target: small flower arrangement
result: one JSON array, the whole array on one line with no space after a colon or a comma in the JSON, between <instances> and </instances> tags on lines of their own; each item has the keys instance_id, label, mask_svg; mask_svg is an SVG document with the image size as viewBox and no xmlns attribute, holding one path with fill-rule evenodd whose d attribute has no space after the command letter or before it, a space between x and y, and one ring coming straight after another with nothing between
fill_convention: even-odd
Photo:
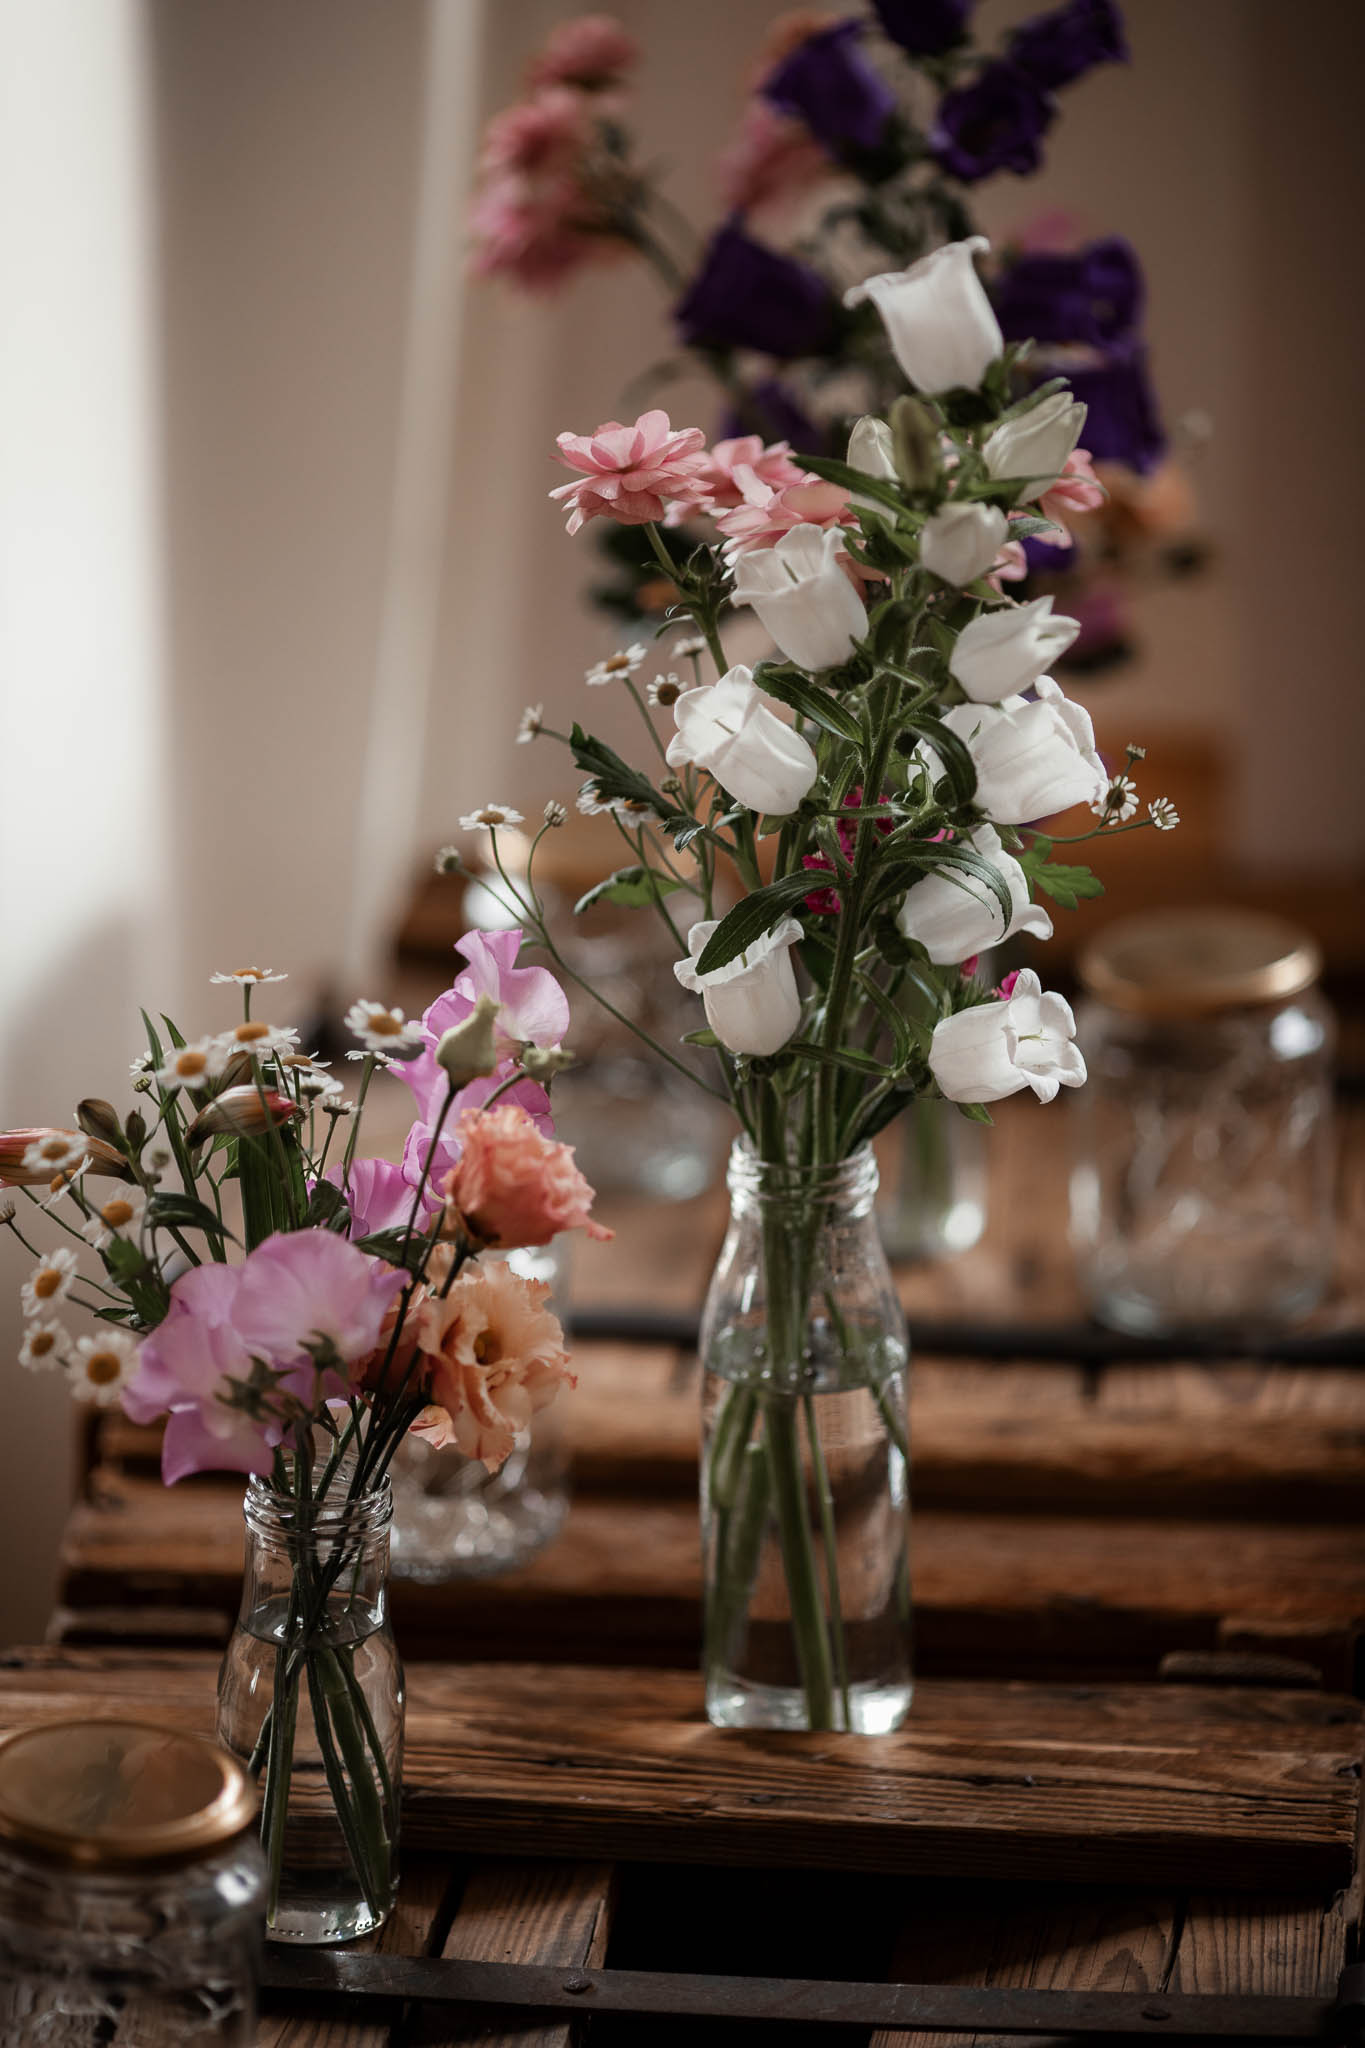
<instances>
[{"instance_id":1,"label":"small flower arrangement","mask_svg":"<svg viewBox=\"0 0 1365 2048\"><path fill-rule=\"evenodd\" d=\"M23 1287L23 1366L65 1371L75 1397L163 1427L162 1472L168 1485L209 1468L254 1474L298 1531L375 1496L409 1430L496 1469L573 1373L545 1284L518 1274L503 1255L576 1228L607 1235L591 1218L592 1191L553 1132L548 1087L563 1064L569 1007L561 987L544 967L519 966L520 932L462 938L463 968L418 1022L379 1002L357 1001L346 1016L360 1070L353 1102L328 1067L302 1050L297 1029L267 1024L252 1013L256 991L285 977L252 967L212 978L241 992L241 1021L193 1040L144 1014L148 1049L131 1063L137 1106L122 1118L106 1100L82 1100L74 1129L31 1129L0 1134L1 1220L37 1261ZM268 1779L263 1824L278 1906L290 1776L300 1684L309 1684L317 1742L347 1763L329 1783L351 1859L373 1910L382 1916L392 1858L376 1786L389 1780L341 1619L351 1551L339 1541L324 1559L296 1548L289 1623L281 1636L275 1688L250 1760ZM400 1164L359 1154L362 1113L375 1074L388 1069L412 1091L415 1112ZM42 1250L20 1220L16 1197L69 1241ZM65 1318L73 1307L91 1315L94 1331L76 1337Z\"/></svg>"}]
</instances>

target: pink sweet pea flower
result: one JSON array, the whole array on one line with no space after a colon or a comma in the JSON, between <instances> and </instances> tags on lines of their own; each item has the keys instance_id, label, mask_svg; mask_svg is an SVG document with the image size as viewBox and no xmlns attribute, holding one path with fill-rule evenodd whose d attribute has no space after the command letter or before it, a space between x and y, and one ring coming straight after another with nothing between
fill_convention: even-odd
<instances>
[{"instance_id":1,"label":"pink sweet pea flower","mask_svg":"<svg viewBox=\"0 0 1365 2048\"><path fill-rule=\"evenodd\" d=\"M408 1183L400 1166L382 1158L353 1160L347 1179L340 1163L329 1168L323 1178L345 1192L351 1214L349 1237L352 1241L390 1229L406 1227L413 1212L414 1187ZM435 1197L424 1196L413 1227L416 1232L423 1232L439 1204Z\"/></svg>"},{"instance_id":2,"label":"pink sweet pea flower","mask_svg":"<svg viewBox=\"0 0 1365 2048\"><path fill-rule=\"evenodd\" d=\"M254 1248L243 1264L231 1319L251 1353L285 1367L304 1356L307 1345L328 1341L345 1364L363 1359L375 1350L387 1308L405 1281L404 1273L363 1252L333 1232L316 1228L275 1234Z\"/></svg>"},{"instance_id":3,"label":"pink sweet pea flower","mask_svg":"<svg viewBox=\"0 0 1365 2048\"><path fill-rule=\"evenodd\" d=\"M421 1186L425 1172L426 1186L435 1191L458 1162L461 1151L459 1123L465 1110L481 1108L495 1092L503 1088L515 1070L511 1062L503 1062L492 1076L478 1078L455 1096L437 1135L436 1128L445 1096L443 1075L441 1091L427 1115L411 1127L405 1144L402 1172L410 1188ZM549 1096L541 1085L525 1076L499 1096L499 1101L522 1109L548 1138L554 1131Z\"/></svg>"},{"instance_id":4,"label":"pink sweet pea flower","mask_svg":"<svg viewBox=\"0 0 1365 2048\"><path fill-rule=\"evenodd\" d=\"M273 1446L280 1440L281 1429L228 1404L233 1383L249 1380L253 1358L232 1318L243 1268L213 1264L194 1268L174 1284L168 1316L140 1345L137 1374L121 1394L123 1408L133 1421L144 1425L167 1415L162 1452L162 1477L169 1486L191 1472L222 1469L261 1473L271 1470Z\"/></svg>"},{"instance_id":5,"label":"pink sweet pea flower","mask_svg":"<svg viewBox=\"0 0 1365 2048\"><path fill-rule=\"evenodd\" d=\"M618 21L608 14L595 13L569 19L556 27L529 68L528 83L534 88L558 85L573 86L584 92L600 92L615 87L638 60L639 47Z\"/></svg>"},{"instance_id":6,"label":"pink sweet pea flower","mask_svg":"<svg viewBox=\"0 0 1365 2048\"><path fill-rule=\"evenodd\" d=\"M567 530L572 535L594 517L608 517L626 525L662 521L670 502L696 503L705 495L701 478L706 466L703 432L697 428L673 431L667 412L655 409L641 415L632 426L608 421L589 436L561 433L556 440L564 466L584 472L578 480L552 490L549 497L568 506Z\"/></svg>"},{"instance_id":7,"label":"pink sweet pea flower","mask_svg":"<svg viewBox=\"0 0 1365 2048\"><path fill-rule=\"evenodd\" d=\"M1052 521L1060 531L1036 535L1040 542L1061 547L1069 545L1072 537L1062 515L1067 512L1085 512L1093 510L1103 503L1107 495L1105 488L1094 475L1092 458L1086 450L1077 448L1069 455L1058 479L1038 501L1039 514Z\"/></svg>"},{"instance_id":8,"label":"pink sweet pea flower","mask_svg":"<svg viewBox=\"0 0 1365 2048\"><path fill-rule=\"evenodd\" d=\"M523 935L519 928L495 933L467 932L456 944L467 963L449 988L424 1011L422 1025L428 1048L417 1059L400 1064L394 1071L413 1091L420 1123L433 1122L447 1094L447 1077L434 1058L435 1048L444 1032L466 1021L481 994L489 996L501 1006L494 1033L498 1052L508 1060L523 1042L550 1047L560 1045L569 1027L569 1005L563 990L547 968L516 966ZM477 1107L499 1082L496 1075L482 1095L468 1094L461 1099ZM549 1108L543 1091L536 1090L536 1114ZM503 1080L511 1069L500 1069Z\"/></svg>"},{"instance_id":9,"label":"pink sweet pea flower","mask_svg":"<svg viewBox=\"0 0 1365 2048\"><path fill-rule=\"evenodd\" d=\"M460 1158L442 1184L448 1200L478 1238L502 1248L547 1246L560 1231L582 1227L595 1238L608 1239L612 1233L589 1218L594 1192L574 1163L573 1148L545 1136L522 1107L501 1103L490 1111L465 1110L459 1123Z\"/></svg>"}]
</instances>

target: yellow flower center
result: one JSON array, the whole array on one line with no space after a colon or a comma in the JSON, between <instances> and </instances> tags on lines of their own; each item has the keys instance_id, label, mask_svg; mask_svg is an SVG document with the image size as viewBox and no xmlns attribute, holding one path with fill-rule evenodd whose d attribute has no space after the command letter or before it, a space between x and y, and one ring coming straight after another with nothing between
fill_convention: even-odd
<instances>
[{"instance_id":1,"label":"yellow flower center","mask_svg":"<svg viewBox=\"0 0 1365 2048\"><path fill-rule=\"evenodd\" d=\"M498 806L485 806L476 815L480 824L489 827L496 827L504 822L504 812Z\"/></svg>"},{"instance_id":2,"label":"yellow flower center","mask_svg":"<svg viewBox=\"0 0 1365 2048\"><path fill-rule=\"evenodd\" d=\"M118 1229L123 1227L132 1220L134 1213L133 1205L124 1197L115 1197L103 1205L100 1211L101 1220L112 1228Z\"/></svg>"},{"instance_id":3,"label":"yellow flower center","mask_svg":"<svg viewBox=\"0 0 1365 2048\"><path fill-rule=\"evenodd\" d=\"M239 980L245 980L249 979L258 982L264 979L265 971L253 966L234 971L234 977Z\"/></svg>"},{"instance_id":4,"label":"yellow flower center","mask_svg":"<svg viewBox=\"0 0 1365 2048\"><path fill-rule=\"evenodd\" d=\"M65 1136L55 1135L42 1142L40 1149L42 1158L59 1162L64 1159L68 1151L70 1142Z\"/></svg>"},{"instance_id":5,"label":"yellow flower center","mask_svg":"<svg viewBox=\"0 0 1365 2048\"><path fill-rule=\"evenodd\" d=\"M622 652L617 652L607 659L604 665L608 673L617 673L630 670L631 664L629 656Z\"/></svg>"},{"instance_id":6,"label":"yellow flower center","mask_svg":"<svg viewBox=\"0 0 1365 2048\"><path fill-rule=\"evenodd\" d=\"M367 1027L369 1031L378 1035L400 1035L403 1030L403 1021L390 1012L378 1012L369 1018Z\"/></svg>"},{"instance_id":7,"label":"yellow flower center","mask_svg":"<svg viewBox=\"0 0 1365 2048\"><path fill-rule=\"evenodd\" d=\"M177 1055L174 1065L174 1070L179 1077L190 1078L196 1077L205 1072L208 1063L206 1055L199 1051L183 1050Z\"/></svg>"},{"instance_id":8,"label":"yellow flower center","mask_svg":"<svg viewBox=\"0 0 1365 2048\"><path fill-rule=\"evenodd\" d=\"M269 1036L270 1032L269 1025L259 1021L247 1021L237 1026L233 1035L239 1044L249 1045Z\"/></svg>"},{"instance_id":9,"label":"yellow flower center","mask_svg":"<svg viewBox=\"0 0 1365 2048\"><path fill-rule=\"evenodd\" d=\"M30 1356L35 1358L45 1356L55 1348L55 1335L50 1331L41 1330L31 1333L29 1344Z\"/></svg>"},{"instance_id":10,"label":"yellow flower center","mask_svg":"<svg viewBox=\"0 0 1365 2048\"><path fill-rule=\"evenodd\" d=\"M87 1357L84 1368L87 1379L96 1386L108 1385L119 1377L122 1361L115 1351L94 1351Z\"/></svg>"},{"instance_id":11,"label":"yellow flower center","mask_svg":"<svg viewBox=\"0 0 1365 2048\"><path fill-rule=\"evenodd\" d=\"M36 1275L33 1282L33 1293L39 1299L49 1299L59 1292L63 1277L59 1269L53 1268L44 1268Z\"/></svg>"},{"instance_id":12,"label":"yellow flower center","mask_svg":"<svg viewBox=\"0 0 1365 2048\"><path fill-rule=\"evenodd\" d=\"M497 1362L501 1354L498 1338L492 1330L485 1330L474 1340L473 1349L475 1359L481 1365L487 1365Z\"/></svg>"}]
</instances>

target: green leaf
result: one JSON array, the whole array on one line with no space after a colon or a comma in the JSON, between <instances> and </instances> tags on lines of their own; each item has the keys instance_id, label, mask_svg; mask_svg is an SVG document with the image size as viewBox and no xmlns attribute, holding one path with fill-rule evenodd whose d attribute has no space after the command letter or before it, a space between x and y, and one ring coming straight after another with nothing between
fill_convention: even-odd
<instances>
[{"instance_id":1,"label":"green leaf","mask_svg":"<svg viewBox=\"0 0 1365 2048\"><path fill-rule=\"evenodd\" d=\"M708 1028L704 1028L684 1034L681 1042L709 1049L720 1048L721 1042L716 1033Z\"/></svg>"},{"instance_id":2,"label":"green leaf","mask_svg":"<svg viewBox=\"0 0 1365 2048\"><path fill-rule=\"evenodd\" d=\"M1075 909L1081 899L1091 899L1104 895L1104 885L1087 866L1059 863L1032 863L1026 856L1021 858L1021 864L1035 887L1066 909Z\"/></svg>"},{"instance_id":3,"label":"green leaf","mask_svg":"<svg viewBox=\"0 0 1365 2048\"><path fill-rule=\"evenodd\" d=\"M975 764L968 748L958 734L935 717L919 714L901 719L900 724L927 741L937 755L952 789L955 805L965 805L975 798L977 783Z\"/></svg>"},{"instance_id":4,"label":"green leaf","mask_svg":"<svg viewBox=\"0 0 1365 2048\"><path fill-rule=\"evenodd\" d=\"M812 888L811 875L805 870L783 877L748 895L729 911L712 934L695 964L700 975L713 972L745 952L749 946L775 926Z\"/></svg>"},{"instance_id":5,"label":"green leaf","mask_svg":"<svg viewBox=\"0 0 1365 2048\"><path fill-rule=\"evenodd\" d=\"M326 1179L319 1179L314 1184L303 1220L305 1227L323 1227L344 1235L349 1229L351 1216L344 1194L338 1184Z\"/></svg>"},{"instance_id":6,"label":"green leaf","mask_svg":"<svg viewBox=\"0 0 1365 2048\"><path fill-rule=\"evenodd\" d=\"M683 884L672 877L641 865L634 865L621 868L586 892L573 907L575 915L581 914L597 903L604 901L629 908L648 907L660 897L681 888Z\"/></svg>"},{"instance_id":7,"label":"green leaf","mask_svg":"<svg viewBox=\"0 0 1365 2048\"><path fill-rule=\"evenodd\" d=\"M823 729L859 748L866 746L866 736L858 719L840 700L799 674L788 671L765 673L761 667L755 674L755 681L762 689Z\"/></svg>"},{"instance_id":8,"label":"green leaf","mask_svg":"<svg viewBox=\"0 0 1365 2048\"><path fill-rule=\"evenodd\" d=\"M150 1226L181 1229L190 1228L202 1230L216 1236L233 1237L233 1233L221 1223L215 1211L204 1203L188 1195L171 1191L155 1193L147 1205L146 1218Z\"/></svg>"},{"instance_id":9,"label":"green leaf","mask_svg":"<svg viewBox=\"0 0 1365 2048\"><path fill-rule=\"evenodd\" d=\"M633 802L665 819L676 815L677 807L658 792L643 774L632 768L610 747L588 734L575 722L571 728L570 745L575 763L592 777L603 800L624 799Z\"/></svg>"},{"instance_id":10,"label":"green leaf","mask_svg":"<svg viewBox=\"0 0 1365 2048\"><path fill-rule=\"evenodd\" d=\"M875 478L839 459L802 454L801 465L823 479L847 489L856 496L872 498L903 514L906 508L898 487L887 479Z\"/></svg>"},{"instance_id":11,"label":"green leaf","mask_svg":"<svg viewBox=\"0 0 1365 2048\"><path fill-rule=\"evenodd\" d=\"M898 849L895 856L877 876L879 897L897 896L925 874L943 872L953 881L959 875L968 875L984 883L991 891L1000 907L1006 930L1013 918L1014 906L1007 884L999 869L974 849L962 843L947 842L923 846L922 851L910 852L903 848Z\"/></svg>"},{"instance_id":12,"label":"green leaf","mask_svg":"<svg viewBox=\"0 0 1365 2048\"><path fill-rule=\"evenodd\" d=\"M684 852L694 840L706 830L704 822L688 817L676 815L666 820L665 829L673 833L675 850Z\"/></svg>"},{"instance_id":13,"label":"green leaf","mask_svg":"<svg viewBox=\"0 0 1365 2048\"><path fill-rule=\"evenodd\" d=\"M182 1049L187 1041L174 1023L169 1017L162 1013L162 1020L166 1027L171 1044L176 1049Z\"/></svg>"},{"instance_id":14,"label":"green leaf","mask_svg":"<svg viewBox=\"0 0 1365 2048\"><path fill-rule=\"evenodd\" d=\"M140 1013L147 1035L153 1068L158 1069L164 1064L161 1042L144 1008Z\"/></svg>"},{"instance_id":15,"label":"green leaf","mask_svg":"<svg viewBox=\"0 0 1365 2048\"><path fill-rule=\"evenodd\" d=\"M850 1047L833 1049L805 1040L792 1040L783 1049L784 1053L790 1053L863 1076L871 1076L884 1081L895 1071L860 1049Z\"/></svg>"},{"instance_id":16,"label":"green leaf","mask_svg":"<svg viewBox=\"0 0 1365 2048\"><path fill-rule=\"evenodd\" d=\"M393 1227L357 1240L358 1248L385 1260L389 1264L414 1272L420 1270L430 1249L429 1241L419 1228L415 1227L410 1237L404 1227Z\"/></svg>"}]
</instances>

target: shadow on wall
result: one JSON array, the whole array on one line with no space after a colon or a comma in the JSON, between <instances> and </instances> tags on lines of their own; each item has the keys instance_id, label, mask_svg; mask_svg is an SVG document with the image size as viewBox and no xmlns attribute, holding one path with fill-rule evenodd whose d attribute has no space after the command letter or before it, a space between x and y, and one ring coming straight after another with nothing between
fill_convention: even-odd
<instances>
[{"instance_id":1,"label":"shadow on wall","mask_svg":"<svg viewBox=\"0 0 1365 2048\"><path fill-rule=\"evenodd\" d=\"M33 1373L17 1364L23 1326L19 1292L33 1259L8 1230L0 1235L0 1344L6 1367L6 1426L0 1439L0 1614L0 1642L41 1641L56 1600L59 1541L77 1485L81 1416L60 1371ZM76 1101L88 1094L106 1094L122 1116L132 1104L127 1065L144 1043L128 965L138 952L134 919L113 919L85 931L55 968L34 984L3 1047L3 1117L7 1128L40 1123L71 1124ZM79 1243L15 1189L18 1225L40 1251ZM63 1317L75 1337L94 1327L90 1314L73 1309ZM81 1272L93 1276L100 1272L97 1254L81 1246Z\"/></svg>"}]
</instances>

